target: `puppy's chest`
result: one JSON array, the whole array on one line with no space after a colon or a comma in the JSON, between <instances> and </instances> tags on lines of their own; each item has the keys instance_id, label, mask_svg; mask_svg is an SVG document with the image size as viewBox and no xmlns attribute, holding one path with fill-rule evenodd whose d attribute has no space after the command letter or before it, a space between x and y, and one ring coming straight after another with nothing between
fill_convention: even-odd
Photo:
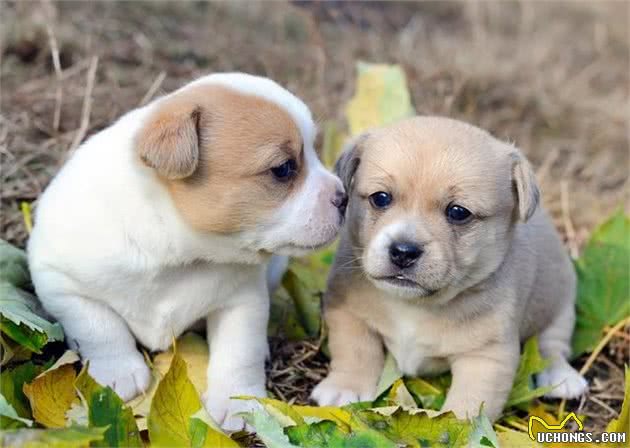
<instances>
[{"instance_id":1,"label":"puppy's chest","mask_svg":"<svg viewBox=\"0 0 630 448\"><path fill-rule=\"evenodd\" d=\"M476 350L486 342L488 333L478 328L480 322L465 324L460 324L449 319L432 314L417 308L404 306L405 310L397 309L391 310L388 321L392 324L380 330L386 347L396 360L400 369L407 375L436 374L448 370L448 359L458 354Z\"/></svg>"}]
</instances>

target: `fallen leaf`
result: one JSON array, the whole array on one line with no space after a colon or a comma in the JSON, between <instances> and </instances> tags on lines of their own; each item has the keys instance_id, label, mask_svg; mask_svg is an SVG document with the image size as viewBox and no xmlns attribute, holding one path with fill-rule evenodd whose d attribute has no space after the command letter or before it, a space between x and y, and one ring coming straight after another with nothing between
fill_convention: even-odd
<instances>
[{"instance_id":1,"label":"fallen leaf","mask_svg":"<svg viewBox=\"0 0 630 448\"><path fill-rule=\"evenodd\" d=\"M1 447L14 448L85 448L89 447L91 442L102 440L105 428L98 428L70 427L72 428L54 429L20 429L12 431L6 431L0 434L0 443Z\"/></svg>"},{"instance_id":2,"label":"fallen leaf","mask_svg":"<svg viewBox=\"0 0 630 448\"><path fill-rule=\"evenodd\" d=\"M31 382L23 386L24 394L28 397L34 418L37 422L48 428L61 428L65 427L65 416L76 396L74 385L76 373L72 365L65 364L57 369L46 372L36 378Z\"/></svg>"},{"instance_id":3,"label":"fallen leaf","mask_svg":"<svg viewBox=\"0 0 630 448\"><path fill-rule=\"evenodd\" d=\"M463 447L467 446L472 427L471 422L459 420L450 412L444 413L431 417L426 411L412 412L399 408L389 415L384 415L374 410L359 411L355 415L368 426L384 435L389 439L397 443L414 448L419 448L429 446L436 446Z\"/></svg>"},{"instance_id":4,"label":"fallen leaf","mask_svg":"<svg viewBox=\"0 0 630 448\"><path fill-rule=\"evenodd\" d=\"M366 448L396 448L398 445L377 431L366 427L356 430L352 430L348 432L344 431L332 421L325 420L323 421L286 428L285 430L292 444L302 447L311 448L323 448L334 447L343 448L347 447Z\"/></svg>"},{"instance_id":5,"label":"fallen leaf","mask_svg":"<svg viewBox=\"0 0 630 448\"><path fill-rule=\"evenodd\" d=\"M412 115L415 113L412 105L404 71L399 65L373 64L357 62L357 70L356 91L353 97L346 107L346 115L352 136L355 136L368 129L373 127L386 125Z\"/></svg>"},{"instance_id":6,"label":"fallen leaf","mask_svg":"<svg viewBox=\"0 0 630 448\"><path fill-rule=\"evenodd\" d=\"M243 418L248 424L254 428L257 436L268 448L295 448L296 446L291 443L288 436L284 433L282 425L270 414L266 408L262 407L257 407L252 411L243 413Z\"/></svg>"},{"instance_id":7,"label":"fallen leaf","mask_svg":"<svg viewBox=\"0 0 630 448\"><path fill-rule=\"evenodd\" d=\"M31 362L27 362L11 369L4 369L0 377L0 392L21 418L31 419L32 415L29 401L23 391L23 386L33 380L43 369L41 366L36 365Z\"/></svg>"},{"instance_id":8,"label":"fallen leaf","mask_svg":"<svg viewBox=\"0 0 630 448\"><path fill-rule=\"evenodd\" d=\"M576 326L572 343L574 357L594 348L600 340L606 327L611 326L630 316L630 259L627 255L630 251L630 220L621 209L594 231L581 256L575 263L578 279L577 315Z\"/></svg>"},{"instance_id":9,"label":"fallen leaf","mask_svg":"<svg viewBox=\"0 0 630 448\"><path fill-rule=\"evenodd\" d=\"M211 428L200 419L198 413L202 408L201 400L192 382L188 377L186 362L178 353L174 355L169 369L158 386L152 401L147 423L150 439L153 446L193 446L193 442L198 446L216 446L220 444L227 447L239 446L226 435Z\"/></svg>"},{"instance_id":10,"label":"fallen leaf","mask_svg":"<svg viewBox=\"0 0 630 448\"><path fill-rule=\"evenodd\" d=\"M398 367L397 363L394 357L388 352L386 355L383 370L380 377L376 390L376 395L377 397L386 392L396 381L402 377L402 373Z\"/></svg>"},{"instance_id":11,"label":"fallen leaf","mask_svg":"<svg viewBox=\"0 0 630 448\"><path fill-rule=\"evenodd\" d=\"M542 396L553 388L551 387L534 387L534 375L544 370L548 363L540 354L536 337L532 337L524 344L519 364L514 381L512 389L507 402L506 407L528 404L534 398Z\"/></svg>"},{"instance_id":12,"label":"fallen leaf","mask_svg":"<svg viewBox=\"0 0 630 448\"><path fill-rule=\"evenodd\" d=\"M88 401L89 407L89 423L90 427L108 427L105 432L103 441L93 444L93 446L114 447L142 447L142 441L139 434L139 430L135 422L134 416L130 408L124 405L124 403L110 387L101 387L100 390L95 390Z\"/></svg>"},{"instance_id":13,"label":"fallen leaf","mask_svg":"<svg viewBox=\"0 0 630 448\"><path fill-rule=\"evenodd\" d=\"M0 416L19 422L27 426L32 427L33 421L29 419L20 417L15 410L2 394L0 394ZM3 429L6 426L2 425Z\"/></svg>"}]
</instances>

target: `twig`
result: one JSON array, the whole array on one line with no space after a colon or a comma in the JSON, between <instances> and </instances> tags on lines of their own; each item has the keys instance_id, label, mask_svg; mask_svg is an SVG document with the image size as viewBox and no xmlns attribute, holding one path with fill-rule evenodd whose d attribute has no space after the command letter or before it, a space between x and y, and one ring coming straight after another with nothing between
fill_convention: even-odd
<instances>
[{"instance_id":1,"label":"twig","mask_svg":"<svg viewBox=\"0 0 630 448\"><path fill-rule=\"evenodd\" d=\"M626 325L630 324L630 316L618 323L608 331L598 344L582 367L579 372L583 376L590 368L599 354L605 347L612 338L620 329Z\"/></svg>"},{"instance_id":2,"label":"twig","mask_svg":"<svg viewBox=\"0 0 630 448\"><path fill-rule=\"evenodd\" d=\"M95 81L97 66L98 68L98 57L94 56L91 61L87 76L87 81L83 103L81 121L80 126L70 147L69 152L73 152L79 145L85 136L87 132L89 125L92 102L92 93Z\"/></svg>"},{"instance_id":3,"label":"twig","mask_svg":"<svg viewBox=\"0 0 630 448\"><path fill-rule=\"evenodd\" d=\"M157 91L160 87L166 77L166 73L162 70L151 85L139 104L139 106L143 106L151 100Z\"/></svg>"},{"instance_id":4,"label":"twig","mask_svg":"<svg viewBox=\"0 0 630 448\"><path fill-rule=\"evenodd\" d=\"M568 180L562 180L560 184L561 190L561 195L562 217L572 258L576 259L579 254L577 243L575 230L570 217L569 195L568 188Z\"/></svg>"},{"instance_id":5,"label":"twig","mask_svg":"<svg viewBox=\"0 0 630 448\"><path fill-rule=\"evenodd\" d=\"M617 416L618 414L617 412L608 405L599 399L591 395L590 400L592 401L605 409L609 411L612 416Z\"/></svg>"},{"instance_id":6,"label":"twig","mask_svg":"<svg viewBox=\"0 0 630 448\"><path fill-rule=\"evenodd\" d=\"M56 133L59 129L61 110L63 97L62 80L62 72L60 60L59 49L57 41L51 26L48 22L46 25L46 30L48 35L52 58L53 66L55 71L56 79L55 104L53 119L53 129Z\"/></svg>"}]
</instances>

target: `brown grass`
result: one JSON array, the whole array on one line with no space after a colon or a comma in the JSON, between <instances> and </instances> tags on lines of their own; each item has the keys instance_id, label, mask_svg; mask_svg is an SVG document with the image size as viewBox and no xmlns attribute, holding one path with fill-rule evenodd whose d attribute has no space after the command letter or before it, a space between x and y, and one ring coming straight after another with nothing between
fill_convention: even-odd
<instances>
[{"instance_id":1,"label":"brown grass","mask_svg":"<svg viewBox=\"0 0 630 448\"><path fill-rule=\"evenodd\" d=\"M343 122L343 107L353 92L356 60L397 63L404 66L416 108L420 113L443 114L467 120L492 131L498 137L515 141L537 167L544 200L573 255L577 254L593 227L621 204L628 210L628 89L629 83L628 18L630 3L612 2L360 3L322 2L293 4L279 3L219 3L147 2L45 3L25 1L0 3L0 237L23 247L27 235L20 209L21 201L33 202L78 143L128 110L199 75L213 71L239 70L271 76L305 99L320 120ZM598 429L620 408L624 363L628 363L628 329L615 336L588 373L594 388L581 407ZM325 372L325 364L307 343L295 345L275 344L271 372L278 395L303 402L314 380Z\"/></svg>"}]
</instances>

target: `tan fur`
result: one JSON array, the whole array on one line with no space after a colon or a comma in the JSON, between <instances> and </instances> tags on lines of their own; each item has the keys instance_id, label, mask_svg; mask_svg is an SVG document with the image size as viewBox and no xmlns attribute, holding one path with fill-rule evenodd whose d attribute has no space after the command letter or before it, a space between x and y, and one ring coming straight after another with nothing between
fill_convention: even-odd
<instances>
[{"instance_id":1,"label":"tan fur","mask_svg":"<svg viewBox=\"0 0 630 448\"><path fill-rule=\"evenodd\" d=\"M511 388L519 357L519 342L539 333L541 354L551 359L551 379L566 373L575 390L580 390L579 375L566 363L574 320L575 274L547 214L538 207L538 190L533 172L520 151L467 124L439 117L418 117L370 132L343 154L337 167L350 195L347 218L325 299L325 318L329 327L332 362L331 373L312 393L320 405L372 398L383 364L383 344L393 355L406 375L433 374L452 369L453 382L444 407L462 417L477 415L481 404L492 420L500 414ZM423 247L424 253L414 266L401 270L389 261L386 248L394 240L412 241ZM455 225L447 221L445 211L450 202L462 205L477 215L469 224ZM368 197L377 190L392 193L393 203L385 210L375 210L369 203ZM377 279L400 273L417 283L418 287L405 290Z\"/></svg>"},{"instance_id":2,"label":"tan fur","mask_svg":"<svg viewBox=\"0 0 630 448\"><path fill-rule=\"evenodd\" d=\"M203 232L233 233L257 224L289 197L292 191L297 190L305 178L301 134L288 113L277 105L260 97L242 94L219 85L199 85L165 99L143 127L136 142L138 154L147 165L154 168L161 175L182 215L195 228ZM296 158L299 175L286 184L275 182L269 175L269 170L290 158Z\"/></svg>"}]
</instances>

